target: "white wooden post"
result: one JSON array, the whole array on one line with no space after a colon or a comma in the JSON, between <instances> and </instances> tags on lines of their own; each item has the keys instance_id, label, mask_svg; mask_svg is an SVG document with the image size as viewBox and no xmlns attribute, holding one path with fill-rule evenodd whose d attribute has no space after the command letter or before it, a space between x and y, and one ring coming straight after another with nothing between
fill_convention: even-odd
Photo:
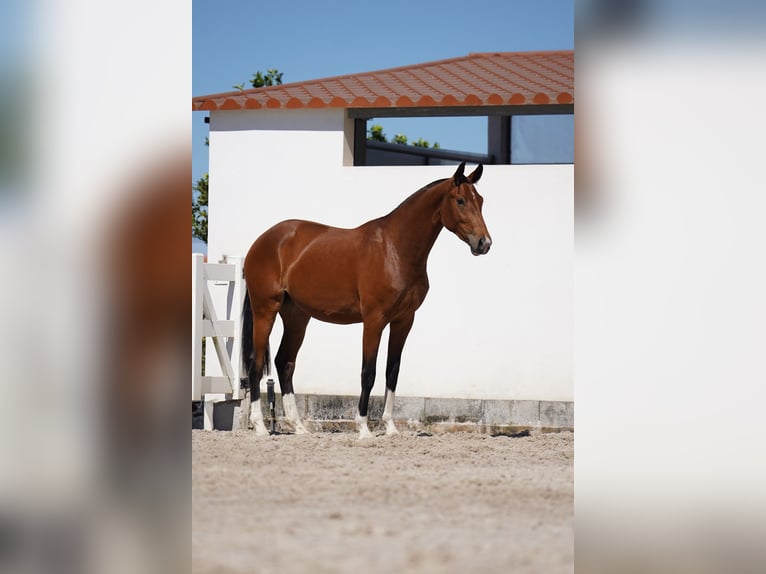
<instances>
[{"instance_id":1,"label":"white wooden post","mask_svg":"<svg viewBox=\"0 0 766 574\"><path fill-rule=\"evenodd\" d=\"M231 359L235 380L235 384L232 393L232 399L240 402L234 404L232 430L247 430L249 418L249 397L242 388L240 381L244 375L242 367L241 346L242 311L246 290L243 271L244 257L224 255L224 261L234 266L234 281L229 284L229 290L227 298L227 316L234 322L234 337L227 339L227 350Z\"/></svg>"},{"instance_id":2,"label":"white wooden post","mask_svg":"<svg viewBox=\"0 0 766 574\"><path fill-rule=\"evenodd\" d=\"M224 256L224 260L234 266L234 281L230 283L228 300L229 304L228 316L234 323L234 337L229 339L231 344L227 346L231 362L234 379L232 398L236 400L242 399L244 395L241 386L240 381L243 376L242 369L241 348L242 310L245 294L243 267L244 258L236 256Z\"/></svg>"},{"instance_id":3,"label":"white wooden post","mask_svg":"<svg viewBox=\"0 0 766 574\"><path fill-rule=\"evenodd\" d=\"M204 284L204 255L193 252L192 257L192 401L198 401L202 400L202 378L201 365L202 357L203 319L202 296Z\"/></svg>"}]
</instances>

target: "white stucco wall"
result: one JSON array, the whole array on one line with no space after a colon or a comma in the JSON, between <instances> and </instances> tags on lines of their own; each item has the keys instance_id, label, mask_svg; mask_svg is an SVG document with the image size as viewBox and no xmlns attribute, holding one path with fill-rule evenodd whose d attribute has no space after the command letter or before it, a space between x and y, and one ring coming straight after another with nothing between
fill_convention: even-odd
<instances>
[{"instance_id":1,"label":"white stucco wall","mask_svg":"<svg viewBox=\"0 0 766 574\"><path fill-rule=\"evenodd\" d=\"M494 243L488 256L473 257L466 245L444 229L431 254L428 265L431 290L419 312L404 352L397 395L497 399L573 400L572 351L573 311L573 165L557 166L487 166L477 189L485 197L484 215ZM244 255L255 238L274 223L287 218L303 218L349 228L389 212L410 194L431 181L452 175L455 166L369 167L343 166L345 110L258 111L213 112L210 127L210 182L209 261L217 261L223 254ZM361 325L341 326L312 321L298 359L294 382L298 393L358 394L361 362ZM382 340L375 394L383 394L387 332ZM273 355L278 347L282 329L278 319L271 341Z\"/></svg>"}]
</instances>

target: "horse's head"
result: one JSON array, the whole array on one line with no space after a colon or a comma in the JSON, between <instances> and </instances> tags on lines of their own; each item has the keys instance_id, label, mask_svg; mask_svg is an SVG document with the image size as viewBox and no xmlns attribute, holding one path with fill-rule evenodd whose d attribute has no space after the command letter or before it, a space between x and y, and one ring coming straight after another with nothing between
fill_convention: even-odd
<instances>
[{"instance_id":1,"label":"horse's head","mask_svg":"<svg viewBox=\"0 0 766 574\"><path fill-rule=\"evenodd\" d=\"M445 182L449 187L449 191L445 194L440 211L441 221L444 226L469 245L473 255L480 255L485 254L489 251L492 241L487 229L482 213L483 198L477 192L474 185L481 177L483 169L482 163L468 176L464 176L465 162L462 162L451 179Z\"/></svg>"}]
</instances>

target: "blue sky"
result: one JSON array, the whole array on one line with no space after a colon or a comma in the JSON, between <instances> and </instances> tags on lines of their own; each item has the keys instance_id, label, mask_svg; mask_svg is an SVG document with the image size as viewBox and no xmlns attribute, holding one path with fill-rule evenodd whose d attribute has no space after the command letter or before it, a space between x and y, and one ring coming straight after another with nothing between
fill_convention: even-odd
<instances>
[{"instance_id":1,"label":"blue sky","mask_svg":"<svg viewBox=\"0 0 766 574\"><path fill-rule=\"evenodd\" d=\"M383 69L461 56L474 52L570 49L574 47L574 0L539 0L534 2L511 0L475 0L471 2L445 0L366 2L358 0L270 2L238 0L193 0L193 67L192 92L194 96L229 91L238 83L246 83L255 72L275 68L282 72L284 83ZM483 119L428 119L406 124L405 132L411 140L421 137L431 142L438 141L443 148L473 151L486 146ZM205 112L194 112L193 117L193 182L208 170L207 160ZM400 130L394 120L381 121L389 138Z\"/></svg>"}]
</instances>

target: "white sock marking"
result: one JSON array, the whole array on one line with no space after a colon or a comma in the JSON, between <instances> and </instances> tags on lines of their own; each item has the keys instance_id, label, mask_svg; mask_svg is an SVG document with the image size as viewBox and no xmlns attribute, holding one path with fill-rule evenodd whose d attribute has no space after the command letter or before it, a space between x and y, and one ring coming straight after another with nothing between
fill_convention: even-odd
<instances>
[{"instance_id":1,"label":"white sock marking","mask_svg":"<svg viewBox=\"0 0 766 574\"><path fill-rule=\"evenodd\" d=\"M261 408L261 400L251 402L250 407L249 419L254 428L256 435L260 436L269 435L268 431L264 423L263 414Z\"/></svg>"},{"instance_id":2,"label":"white sock marking","mask_svg":"<svg viewBox=\"0 0 766 574\"><path fill-rule=\"evenodd\" d=\"M385 407L382 419L386 424L386 434L387 436L399 434L395 426L393 418L393 414L395 398L395 392L388 389L386 390Z\"/></svg>"},{"instance_id":3,"label":"white sock marking","mask_svg":"<svg viewBox=\"0 0 766 574\"><path fill-rule=\"evenodd\" d=\"M309 434L301 422L298 412L294 394L290 393L282 396L283 402L283 406L285 413L286 420L295 428L295 434Z\"/></svg>"}]
</instances>

